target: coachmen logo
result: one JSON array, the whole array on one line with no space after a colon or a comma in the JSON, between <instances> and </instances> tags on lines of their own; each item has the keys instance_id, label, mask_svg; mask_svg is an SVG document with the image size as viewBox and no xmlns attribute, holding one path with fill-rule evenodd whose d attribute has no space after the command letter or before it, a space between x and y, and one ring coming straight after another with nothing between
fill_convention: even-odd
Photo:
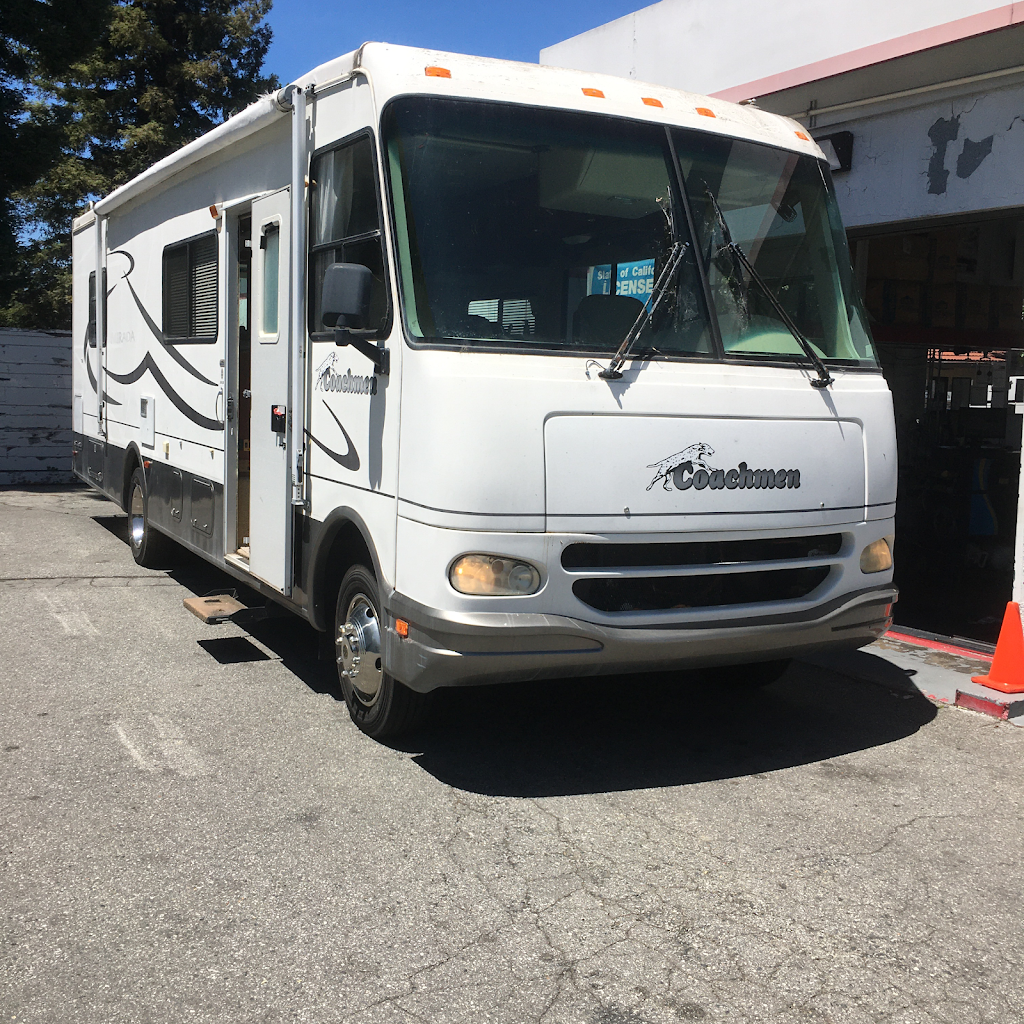
<instances>
[{"instance_id":1,"label":"coachmen logo","mask_svg":"<svg viewBox=\"0 0 1024 1024\"><path fill-rule=\"evenodd\" d=\"M377 376L352 375L350 368L344 375L338 374L335 369L337 353L332 351L316 370L314 387L325 392L336 392L372 395L377 394Z\"/></svg>"},{"instance_id":2,"label":"coachmen logo","mask_svg":"<svg viewBox=\"0 0 1024 1024\"><path fill-rule=\"evenodd\" d=\"M709 488L714 489L783 489L800 487L800 469L750 469L746 462L740 462L736 468L726 470L714 468L707 462L707 457L714 455L714 449L705 443L698 442L677 453L646 467L656 469L656 474L647 487L649 492L660 479L665 490L671 490L673 485L680 490Z\"/></svg>"}]
</instances>

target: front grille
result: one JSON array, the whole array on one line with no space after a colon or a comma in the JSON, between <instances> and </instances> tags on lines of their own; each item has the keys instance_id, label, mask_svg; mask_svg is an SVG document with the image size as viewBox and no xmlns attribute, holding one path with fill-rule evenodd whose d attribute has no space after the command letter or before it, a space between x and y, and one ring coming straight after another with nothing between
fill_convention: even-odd
<instances>
[{"instance_id":1,"label":"front grille","mask_svg":"<svg viewBox=\"0 0 1024 1024\"><path fill-rule=\"evenodd\" d=\"M577 598L594 609L605 612L622 612L679 609L780 601L797 599L807 596L829 576L830 565L749 572L740 572L699 576L581 579L574 582L572 589ZM614 545L619 548L633 545Z\"/></svg>"},{"instance_id":2,"label":"front grille","mask_svg":"<svg viewBox=\"0 0 1024 1024\"><path fill-rule=\"evenodd\" d=\"M842 534L829 534L797 537L711 542L669 543L612 543L608 544L576 543L564 548L561 559L563 568L570 570L683 566L828 557L838 553L842 545Z\"/></svg>"}]
</instances>

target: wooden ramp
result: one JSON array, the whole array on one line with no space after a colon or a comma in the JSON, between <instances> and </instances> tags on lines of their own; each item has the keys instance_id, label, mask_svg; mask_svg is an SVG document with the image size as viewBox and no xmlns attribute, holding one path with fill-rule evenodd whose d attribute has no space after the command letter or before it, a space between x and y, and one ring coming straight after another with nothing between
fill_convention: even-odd
<instances>
[{"instance_id":1,"label":"wooden ramp","mask_svg":"<svg viewBox=\"0 0 1024 1024\"><path fill-rule=\"evenodd\" d=\"M215 624L228 621L238 612L247 610L246 606L241 603L232 594L220 594L201 597L193 597L183 600L184 607L206 624Z\"/></svg>"}]
</instances>

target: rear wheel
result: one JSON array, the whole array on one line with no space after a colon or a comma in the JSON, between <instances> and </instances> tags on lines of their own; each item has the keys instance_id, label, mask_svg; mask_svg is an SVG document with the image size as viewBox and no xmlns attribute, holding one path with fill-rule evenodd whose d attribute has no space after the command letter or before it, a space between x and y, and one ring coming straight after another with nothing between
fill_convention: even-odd
<instances>
[{"instance_id":1,"label":"rear wheel","mask_svg":"<svg viewBox=\"0 0 1024 1024\"><path fill-rule=\"evenodd\" d=\"M347 571L340 588L336 608L334 633L337 667L341 688L352 719L359 729L375 739L389 738L411 729L421 718L427 704L427 696L413 691L396 680L383 669L382 658L384 623L381 617L377 581L366 567L357 564Z\"/></svg>"},{"instance_id":2,"label":"rear wheel","mask_svg":"<svg viewBox=\"0 0 1024 1024\"><path fill-rule=\"evenodd\" d=\"M159 568L165 565L169 559L172 542L164 535L153 529L148 513L148 492L143 467L137 467L133 473L129 487L128 515L129 533L129 542L134 559L140 565L147 568Z\"/></svg>"}]
</instances>

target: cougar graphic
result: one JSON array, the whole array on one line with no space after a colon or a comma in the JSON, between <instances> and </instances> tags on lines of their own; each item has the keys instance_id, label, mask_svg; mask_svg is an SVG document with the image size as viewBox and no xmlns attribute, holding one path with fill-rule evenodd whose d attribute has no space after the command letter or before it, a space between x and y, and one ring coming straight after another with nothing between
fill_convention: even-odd
<instances>
[{"instance_id":1,"label":"cougar graphic","mask_svg":"<svg viewBox=\"0 0 1024 1024\"><path fill-rule=\"evenodd\" d=\"M714 449L705 443L699 442L693 444L681 451L647 467L656 469L656 474L646 489L651 490L658 481L662 479L664 490L671 490L670 484L671 476L674 470L687 463L698 469L702 469L710 474L714 470L704 459L714 454Z\"/></svg>"},{"instance_id":2,"label":"cougar graphic","mask_svg":"<svg viewBox=\"0 0 1024 1024\"><path fill-rule=\"evenodd\" d=\"M335 365L337 355L336 351L331 351L315 371L313 377L313 381L322 382L324 377L332 371Z\"/></svg>"}]
</instances>

